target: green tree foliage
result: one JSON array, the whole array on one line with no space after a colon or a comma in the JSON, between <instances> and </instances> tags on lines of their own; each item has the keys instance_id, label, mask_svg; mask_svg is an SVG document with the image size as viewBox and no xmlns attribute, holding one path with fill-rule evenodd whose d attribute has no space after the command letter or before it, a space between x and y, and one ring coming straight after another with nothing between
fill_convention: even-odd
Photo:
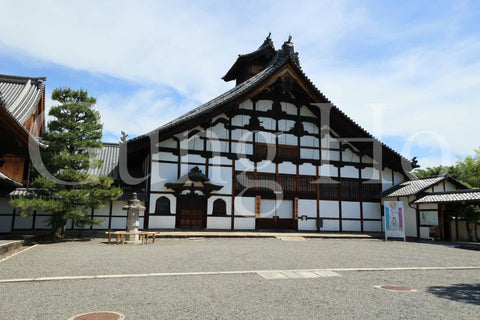
<instances>
[{"instance_id":1,"label":"green tree foliage","mask_svg":"<svg viewBox=\"0 0 480 320\"><path fill-rule=\"evenodd\" d=\"M60 105L52 107L49 114L54 119L48 123L48 130L43 137L43 141L48 147L42 155L45 167L57 180L50 180L43 176L39 175L32 181L32 188L28 196L11 199L11 204L25 216L31 215L35 209L51 213L50 224L55 237L62 237L67 219L72 220L76 225L95 224L101 224L101 221L91 219L90 214L91 210L103 207L106 201L112 201L118 198L122 193L121 188L113 186L113 179L109 177L101 177L88 175L87 170L92 167L102 166L101 162L92 160L88 152L92 148L102 148L101 138L103 126L100 122L99 112L91 108L97 99L88 96L87 91L64 88L54 89L51 99L58 101Z\"/></svg>"},{"instance_id":2,"label":"green tree foliage","mask_svg":"<svg viewBox=\"0 0 480 320\"><path fill-rule=\"evenodd\" d=\"M419 169L414 172L419 178L423 178L431 176L442 175L448 174L454 178L473 188L480 188L480 150L475 150L475 156L470 156L466 157L463 161L459 161L453 166L441 166L429 168L423 170Z\"/></svg>"}]
</instances>

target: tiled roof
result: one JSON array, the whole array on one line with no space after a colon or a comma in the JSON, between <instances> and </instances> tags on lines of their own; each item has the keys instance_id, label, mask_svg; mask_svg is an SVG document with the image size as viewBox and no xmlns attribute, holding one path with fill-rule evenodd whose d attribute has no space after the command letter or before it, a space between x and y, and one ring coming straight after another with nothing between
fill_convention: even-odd
<instances>
[{"instance_id":1,"label":"tiled roof","mask_svg":"<svg viewBox=\"0 0 480 320\"><path fill-rule=\"evenodd\" d=\"M119 159L119 144L111 143L103 143L103 149L98 151L98 153L94 159L103 161L103 166L96 168L90 168L87 173L91 175L100 176L107 176L111 177L115 180L119 179L118 163Z\"/></svg>"},{"instance_id":2,"label":"tiled roof","mask_svg":"<svg viewBox=\"0 0 480 320\"><path fill-rule=\"evenodd\" d=\"M406 181L399 184L391 188L384 191L379 195L382 197L394 197L407 196L414 195L440 182L445 179L445 176L439 176L437 177L431 177L422 179Z\"/></svg>"},{"instance_id":3,"label":"tiled roof","mask_svg":"<svg viewBox=\"0 0 480 320\"><path fill-rule=\"evenodd\" d=\"M380 195L380 197L397 197L414 195L427 189L439 183L446 179L453 183L462 188L468 188L459 182L448 175L442 176L437 176L407 181L403 182L384 191Z\"/></svg>"},{"instance_id":4,"label":"tiled roof","mask_svg":"<svg viewBox=\"0 0 480 320\"><path fill-rule=\"evenodd\" d=\"M404 162L411 163L409 160L403 157L398 153L374 137L337 107L330 102L303 72L300 65L298 55L294 50L293 44L289 41L284 43L281 49L277 51L275 55L262 71L210 101L154 130L148 133L129 140L130 143L151 136L160 136L177 126L183 124L200 116L206 114L244 94L253 89L267 79L271 75L282 67L289 59L297 69L300 74L305 80L316 92L320 96L326 101L331 104L336 111L356 128L360 130L363 134L374 139L376 143L380 144L386 149L402 159Z\"/></svg>"},{"instance_id":5,"label":"tiled roof","mask_svg":"<svg viewBox=\"0 0 480 320\"><path fill-rule=\"evenodd\" d=\"M439 192L429 193L414 202L417 204L426 203L439 203L462 202L475 202L480 203L480 189L470 189L466 190L462 190L443 192Z\"/></svg>"},{"instance_id":6,"label":"tiled roof","mask_svg":"<svg viewBox=\"0 0 480 320\"><path fill-rule=\"evenodd\" d=\"M46 78L42 77L36 78L25 77L6 75L0 75L0 100L8 112L23 126L36 109L43 93L45 88L45 83Z\"/></svg>"}]
</instances>

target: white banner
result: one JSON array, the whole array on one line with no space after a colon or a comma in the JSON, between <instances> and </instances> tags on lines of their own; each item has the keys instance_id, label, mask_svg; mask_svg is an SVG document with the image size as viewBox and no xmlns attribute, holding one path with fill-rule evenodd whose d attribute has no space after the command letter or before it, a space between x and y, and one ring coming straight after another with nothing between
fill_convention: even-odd
<instances>
[{"instance_id":1,"label":"white banner","mask_svg":"<svg viewBox=\"0 0 480 320\"><path fill-rule=\"evenodd\" d=\"M404 210L402 201L384 201L384 208L385 230L385 241L389 237L404 238L406 241L405 232L405 221Z\"/></svg>"}]
</instances>

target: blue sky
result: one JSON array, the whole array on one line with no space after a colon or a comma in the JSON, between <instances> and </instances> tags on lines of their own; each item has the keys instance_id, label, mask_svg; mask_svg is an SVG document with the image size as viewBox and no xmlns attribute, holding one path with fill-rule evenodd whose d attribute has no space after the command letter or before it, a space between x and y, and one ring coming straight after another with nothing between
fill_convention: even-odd
<instances>
[{"instance_id":1,"label":"blue sky","mask_svg":"<svg viewBox=\"0 0 480 320\"><path fill-rule=\"evenodd\" d=\"M121 130L127 131L131 137L147 132L213 98L234 85L220 80L240 53L247 53L257 48L270 31L277 48L291 35L304 70L320 90L336 105L378 138L408 158L418 156L422 167L452 163L480 147L479 135L476 131L480 108L480 3L473 1L213 1L192 2L186 1L84 1L75 3L62 1L2 1L2 11L6 13L0 21L0 73L47 77L47 96L56 87L84 88L97 99L97 108L102 114L105 141L117 141ZM46 106L54 104L49 98Z\"/></svg>"}]
</instances>

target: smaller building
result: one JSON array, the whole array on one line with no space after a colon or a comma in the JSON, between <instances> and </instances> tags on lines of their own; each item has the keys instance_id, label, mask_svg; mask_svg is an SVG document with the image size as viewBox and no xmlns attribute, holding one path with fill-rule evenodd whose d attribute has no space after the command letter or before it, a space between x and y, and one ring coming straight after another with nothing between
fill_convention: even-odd
<instances>
[{"instance_id":1,"label":"smaller building","mask_svg":"<svg viewBox=\"0 0 480 320\"><path fill-rule=\"evenodd\" d=\"M466 224L464 220L461 220L460 210L469 204L480 204L480 189L471 189L459 181L448 175L444 175L403 182L388 189L381 193L382 202L394 200L399 201L403 201L405 213L405 231L407 237L413 237L425 239L432 238L443 240L468 240L466 233Z\"/></svg>"}]
</instances>

